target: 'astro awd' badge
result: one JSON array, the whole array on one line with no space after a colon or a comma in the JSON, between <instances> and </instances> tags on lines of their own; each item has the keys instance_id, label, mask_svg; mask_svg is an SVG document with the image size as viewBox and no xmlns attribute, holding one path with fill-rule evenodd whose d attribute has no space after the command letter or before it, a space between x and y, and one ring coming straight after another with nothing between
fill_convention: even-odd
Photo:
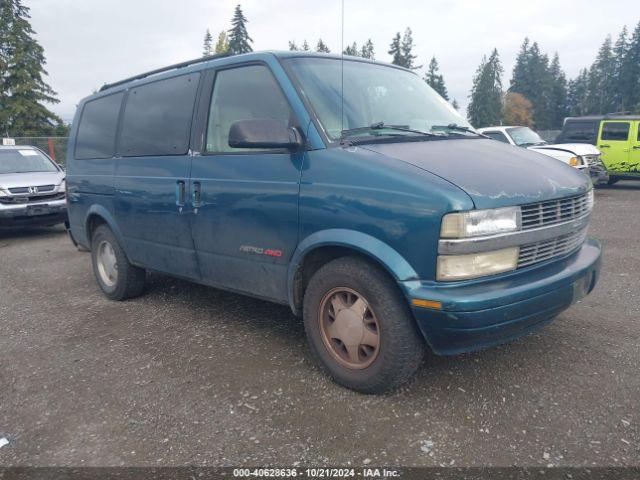
<instances>
[{"instance_id":1,"label":"'astro awd' badge","mask_svg":"<svg viewBox=\"0 0 640 480\"><path fill-rule=\"evenodd\" d=\"M259 255L264 255L272 257L282 257L282 251L277 249L272 249L268 248L268 249L263 248L254 246L242 245L239 249L241 252Z\"/></svg>"}]
</instances>

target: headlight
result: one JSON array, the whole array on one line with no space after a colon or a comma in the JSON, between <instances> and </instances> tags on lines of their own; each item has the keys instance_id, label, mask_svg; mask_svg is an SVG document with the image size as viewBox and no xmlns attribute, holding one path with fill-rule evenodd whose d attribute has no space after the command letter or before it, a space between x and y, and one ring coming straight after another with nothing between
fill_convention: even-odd
<instances>
[{"instance_id":1,"label":"headlight","mask_svg":"<svg viewBox=\"0 0 640 480\"><path fill-rule=\"evenodd\" d=\"M0 197L4 197L8 196L8 194L4 189L0 187Z\"/></svg>"},{"instance_id":2,"label":"headlight","mask_svg":"<svg viewBox=\"0 0 640 480\"><path fill-rule=\"evenodd\" d=\"M58 187L58 191L59 193L63 193L66 192L66 179L63 179L61 183L60 183Z\"/></svg>"},{"instance_id":3,"label":"headlight","mask_svg":"<svg viewBox=\"0 0 640 480\"><path fill-rule=\"evenodd\" d=\"M461 280L502 273L516 269L519 255L519 247L513 247L495 251L479 253L459 255L448 255L438 256L437 261L437 272L436 279L439 281L448 281Z\"/></svg>"},{"instance_id":4,"label":"headlight","mask_svg":"<svg viewBox=\"0 0 640 480\"><path fill-rule=\"evenodd\" d=\"M578 157L574 157L576 156L569 158L569 165L575 167L582 165L583 165L583 161Z\"/></svg>"},{"instance_id":5,"label":"headlight","mask_svg":"<svg viewBox=\"0 0 640 480\"><path fill-rule=\"evenodd\" d=\"M506 232L519 231L521 219L521 212L520 207L508 207L488 210L476 210L464 212L447 214L443 218L441 228L441 238L464 238L496 234Z\"/></svg>"}]
</instances>

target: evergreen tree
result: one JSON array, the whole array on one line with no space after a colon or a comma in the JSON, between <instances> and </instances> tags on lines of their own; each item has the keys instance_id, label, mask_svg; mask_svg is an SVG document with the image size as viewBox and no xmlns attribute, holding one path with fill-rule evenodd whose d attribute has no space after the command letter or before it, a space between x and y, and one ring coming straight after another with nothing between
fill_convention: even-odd
<instances>
[{"instance_id":1,"label":"evergreen tree","mask_svg":"<svg viewBox=\"0 0 640 480\"><path fill-rule=\"evenodd\" d=\"M295 41L290 41L288 42L289 46L289 51L299 51L299 49Z\"/></svg>"},{"instance_id":2,"label":"evergreen tree","mask_svg":"<svg viewBox=\"0 0 640 480\"><path fill-rule=\"evenodd\" d=\"M439 73L439 66L437 61L435 57L432 57L428 67L427 73L425 74L424 79L430 86L446 100L449 100L448 94L443 77L443 75Z\"/></svg>"},{"instance_id":3,"label":"evergreen tree","mask_svg":"<svg viewBox=\"0 0 640 480\"><path fill-rule=\"evenodd\" d=\"M229 45L229 50L233 55L246 53L254 51L249 43L253 43L252 39L248 34L246 27L248 21L242 11L240 4L238 4L235 9L234 15L232 19L232 27L229 31L228 41Z\"/></svg>"},{"instance_id":4,"label":"evergreen tree","mask_svg":"<svg viewBox=\"0 0 640 480\"><path fill-rule=\"evenodd\" d=\"M539 129L548 129L553 127L556 115L553 103L553 89L554 81L550 69L548 56L542 53L537 43L530 44L529 38L525 38L516 60L516 64L514 68L509 91L519 93L533 104L533 121Z\"/></svg>"},{"instance_id":5,"label":"evergreen tree","mask_svg":"<svg viewBox=\"0 0 640 480\"><path fill-rule=\"evenodd\" d=\"M566 76L561 67L558 53L555 53L549 69L552 84L551 97L552 116L550 126L553 129L561 129L565 118L568 116L567 93L567 83Z\"/></svg>"},{"instance_id":6,"label":"evergreen tree","mask_svg":"<svg viewBox=\"0 0 640 480\"><path fill-rule=\"evenodd\" d=\"M459 110L459 105L456 99L454 98L451 103L452 107L456 110Z\"/></svg>"},{"instance_id":7,"label":"evergreen tree","mask_svg":"<svg viewBox=\"0 0 640 480\"><path fill-rule=\"evenodd\" d=\"M344 55L355 56L359 56L360 51L359 50L355 41L353 44L346 47L343 51Z\"/></svg>"},{"instance_id":8,"label":"evergreen tree","mask_svg":"<svg viewBox=\"0 0 640 480\"><path fill-rule=\"evenodd\" d=\"M325 53L330 53L330 50L328 46L324 43L322 39L319 39L316 46L316 52Z\"/></svg>"},{"instance_id":9,"label":"evergreen tree","mask_svg":"<svg viewBox=\"0 0 640 480\"><path fill-rule=\"evenodd\" d=\"M488 60L484 55L473 79L473 85L470 97L471 100L467 110L467 115L471 124L477 128L488 126L497 125L500 123L502 110L502 98L503 94L501 77L503 72L497 49L494 49Z\"/></svg>"},{"instance_id":10,"label":"evergreen tree","mask_svg":"<svg viewBox=\"0 0 640 480\"><path fill-rule=\"evenodd\" d=\"M607 36L599 51L595 61L589 70L588 79L587 105L590 113L604 114L615 111L615 100L614 93L616 80L613 74L615 67L615 60L613 54L611 37Z\"/></svg>"},{"instance_id":11,"label":"evergreen tree","mask_svg":"<svg viewBox=\"0 0 640 480\"><path fill-rule=\"evenodd\" d=\"M420 68L420 66L415 66L414 61L417 57L413 52L414 45L413 43L412 32L410 28L407 28L404 33L400 47L401 54L402 60L402 64L405 68L414 69Z\"/></svg>"},{"instance_id":12,"label":"evergreen tree","mask_svg":"<svg viewBox=\"0 0 640 480\"><path fill-rule=\"evenodd\" d=\"M615 86L614 88L613 97L614 104L617 111L623 111L628 104L630 93L628 89L630 82L629 74L631 73L627 62L626 62L629 49L629 43L627 27L624 26L613 48L614 64L615 65L613 74L614 78L613 82Z\"/></svg>"},{"instance_id":13,"label":"evergreen tree","mask_svg":"<svg viewBox=\"0 0 640 480\"><path fill-rule=\"evenodd\" d=\"M44 69L45 62L44 51L34 37L34 32L29 21L29 8L23 5L21 0L1 0L0 5L0 131L15 136L36 136L49 134L62 125L61 120L43 104L59 103L56 94L43 78L47 73Z\"/></svg>"},{"instance_id":14,"label":"evergreen tree","mask_svg":"<svg viewBox=\"0 0 640 480\"><path fill-rule=\"evenodd\" d=\"M309 51L310 49L309 45L306 39L304 39L302 46L302 51Z\"/></svg>"},{"instance_id":15,"label":"evergreen tree","mask_svg":"<svg viewBox=\"0 0 640 480\"><path fill-rule=\"evenodd\" d=\"M209 29L207 29L206 32L204 39L203 46L203 56L209 56L213 54L213 38Z\"/></svg>"},{"instance_id":16,"label":"evergreen tree","mask_svg":"<svg viewBox=\"0 0 640 480\"><path fill-rule=\"evenodd\" d=\"M402 55L401 46L401 36L400 32L397 32L392 41L388 50L388 54L392 56L392 64L404 66L403 64L404 60Z\"/></svg>"},{"instance_id":17,"label":"evergreen tree","mask_svg":"<svg viewBox=\"0 0 640 480\"><path fill-rule=\"evenodd\" d=\"M220 54L227 53L229 50L229 43L228 39L227 34L224 30L219 33L218 39L215 46L215 52L216 54Z\"/></svg>"},{"instance_id":18,"label":"evergreen tree","mask_svg":"<svg viewBox=\"0 0 640 480\"><path fill-rule=\"evenodd\" d=\"M640 113L640 21L634 30L631 37L627 53L624 61L625 67L625 83L623 90L625 97L625 108L635 113Z\"/></svg>"},{"instance_id":19,"label":"evergreen tree","mask_svg":"<svg viewBox=\"0 0 640 480\"><path fill-rule=\"evenodd\" d=\"M588 81L588 73L587 69L582 69L576 78L568 82L567 104L568 108L568 114L571 116L581 116L589 114L587 103Z\"/></svg>"},{"instance_id":20,"label":"evergreen tree","mask_svg":"<svg viewBox=\"0 0 640 480\"><path fill-rule=\"evenodd\" d=\"M368 39L363 46L362 46L360 55L364 58L371 59L371 60L375 59L374 45L373 44L371 39Z\"/></svg>"}]
</instances>

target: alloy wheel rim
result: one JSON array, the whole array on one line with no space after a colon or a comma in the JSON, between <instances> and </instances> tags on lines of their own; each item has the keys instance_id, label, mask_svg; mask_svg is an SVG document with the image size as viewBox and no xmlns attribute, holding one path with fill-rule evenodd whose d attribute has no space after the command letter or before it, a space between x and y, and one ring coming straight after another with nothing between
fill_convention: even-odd
<instances>
[{"instance_id":1,"label":"alloy wheel rim","mask_svg":"<svg viewBox=\"0 0 640 480\"><path fill-rule=\"evenodd\" d=\"M114 286L117 280L117 262L113 246L107 241L102 240L98 246L97 253L97 261L98 271L102 281L108 286L110 287Z\"/></svg>"},{"instance_id":2,"label":"alloy wheel rim","mask_svg":"<svg viewBox=\"0 0 640 480\"><path fill-rule=\"evenodd\" d=\"M372 309L364 296L354 290L347 287L336 287L325 294L320 304L319 320L322 339L325 346L333 358L341 365L350 369L364 369L371 365L378 356L380 348L380 330L378 321Z\"/></svg>"}]
</instances>

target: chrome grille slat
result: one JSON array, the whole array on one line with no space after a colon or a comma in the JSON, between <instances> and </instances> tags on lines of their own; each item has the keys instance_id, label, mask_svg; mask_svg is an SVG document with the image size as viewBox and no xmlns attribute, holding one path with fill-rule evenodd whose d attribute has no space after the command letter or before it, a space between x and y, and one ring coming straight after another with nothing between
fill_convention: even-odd
<instances>
[{"instance_id":1,"label":"chrome grille slat","mask_svg":"<svg viewBox=\"0 0 640 480\"><path fill-rule=\"evenodd\" d=\"M568 254L579 248L583 244L586 239L587 230L585 229L560 237L531 244L521 246L518 262L518 268L522 268L560 256Z\"/></svg>"},{"instance_id":2,"label":"chrome grille slat","mask_svg":"<svg viewBox=\"0 0 640 480\"><path fill-rule=\"evenodd\" d=\"M592 192L579 196L525 205L521 207L522 230L524 230L541 227L573 219L584 215L588 213L590 209Z\"/></svg>"}]
</instances>

